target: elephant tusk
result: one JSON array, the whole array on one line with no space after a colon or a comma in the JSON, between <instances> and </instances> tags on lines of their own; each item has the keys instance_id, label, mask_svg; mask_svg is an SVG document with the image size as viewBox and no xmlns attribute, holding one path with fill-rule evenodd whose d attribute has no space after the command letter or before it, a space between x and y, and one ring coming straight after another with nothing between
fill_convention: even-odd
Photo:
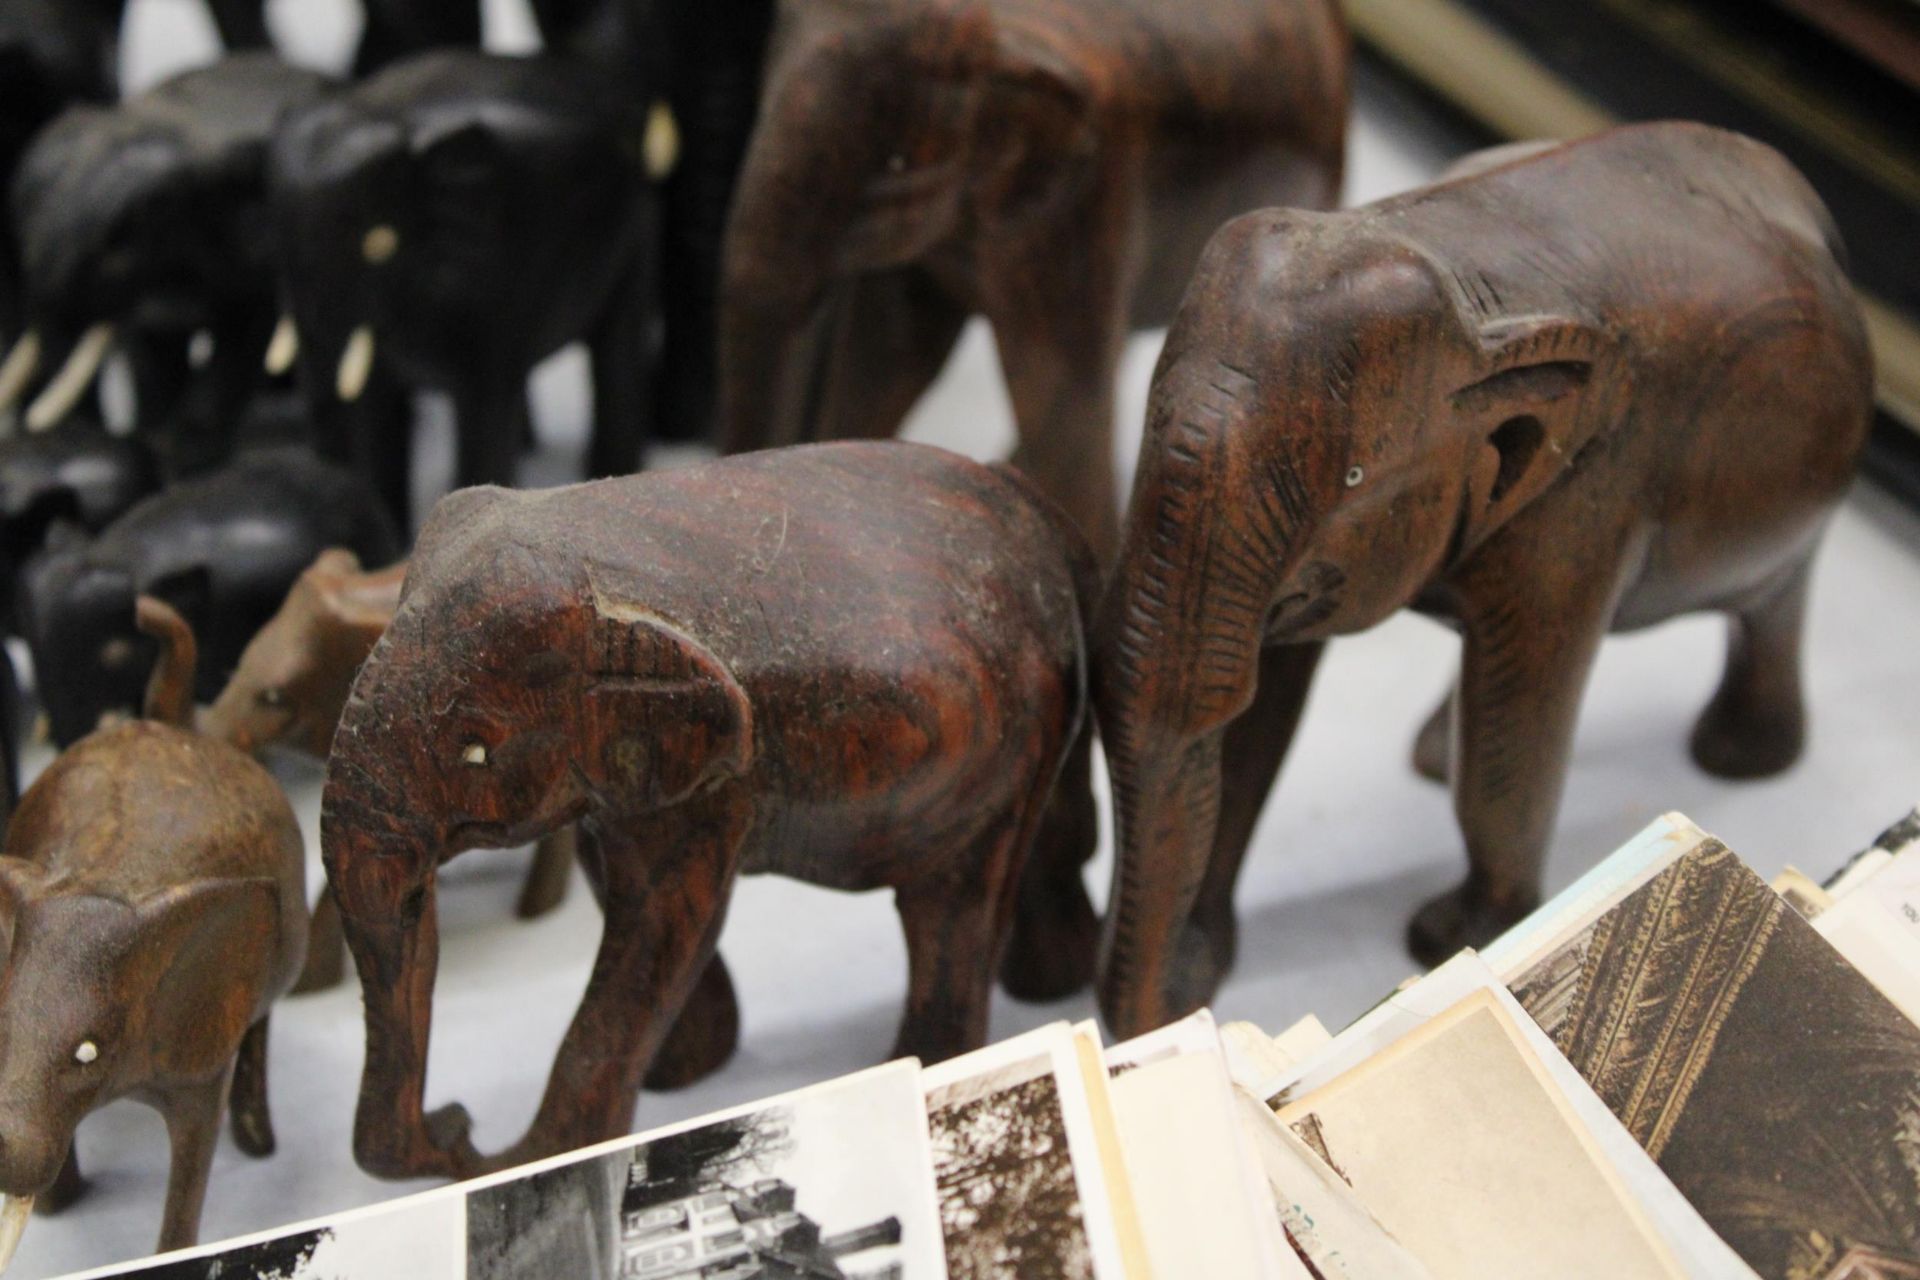
<instances>
[{"instance_id":1,"label":"elephant tusk","mask_svg":"<svg viewBox=\"0 0 1920 1280\"><path fill-rule=\"evenodd\" d=\"M112 346L115 331L111 324L101 323L88 329L64 366L28 411L26 425L29 431L43 432L58 424L68 416L92 384Z\"/></svg>"},{"instance_id":2,"label":"elephant tusk","mask_svg":"<svg viewBox=\"0 0 1920 1280\"><path fill-rule=\"evenodd\" d=\"M357 401L365 391L371 375L375 351L375 341L372 327L363 325L352 333L344 352L337 372L336 391L342 401L350 403Z\"/></svg>"},{"instance_id":3,"label":"elephant tusk","mask_svg":"<svg viewBox=\"0 0 1920 1280\"><path fill-rule=\"evenodd\" d=\"M42 352L42 341L37 330L29 330L14 346L0 366L0 414L7 414L22 396L39 365Z\"/></svg>"},{"instance_id":4,"label":"elephant tusk","mask_svg":"<svg viewBox=\"0 0 1920 1280\"><path fill-rule=\"evenodd\" d=\"M264 359L264 369L268 376L279 377L292 368L299 354L299 336L296 322L291 314L284 314L280 319L274 331Z\"/></svg>"},{"instance_id":5,"label":"elephant tusk","mask_svg":"<svg viewBox=\"0 0 1920 1280\"><path fill-rule=\"evenodd\" d=\"M681 146L680 132L674 113L668 104L663 101L654 103L648 118L642 149L647 176L655 182L662 181L673 173L679 161Z\"/></svg>"},{"instance_id":6,"label":"elephant tusk","mask_svg":"<svg viewBox=\"0 0 1920 1280\"><path fill-rule=\"evenodd\" d=\"M0 1273L4 1272L10 1265L23 1235L34 1204L34 1196L5 1196L4 1207L0 1207Z\"/></svg>"}]
</instances>

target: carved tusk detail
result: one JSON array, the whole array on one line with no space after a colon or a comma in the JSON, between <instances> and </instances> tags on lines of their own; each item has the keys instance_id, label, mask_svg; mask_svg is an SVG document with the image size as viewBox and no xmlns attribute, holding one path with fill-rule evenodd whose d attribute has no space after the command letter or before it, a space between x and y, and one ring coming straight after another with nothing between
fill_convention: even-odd
<instances>
[{"instance_id":1,"label":"carved tusk detail","mask_svg":"<svg viewBox=\"0 0 1920 1280\"><path fill-rule=\"evenodd\" d=\"M0 415L11 410L24 393L39 364L42 353L42 341L37 330L29 330L16 343L0 367Z\"/></svg>"},{"instance_id":2,"label":"carved tusk detail","mask_svg":"<svg viewBox=\"0 0 1920 1280\"><path fill-rule=\"evenodd\" d=\"M11 1263L23 1235L34 1204L34 1196L6 1196L0 1211L0 1272L4 1272Z\"/></svg>"},{"instance_id":3,"label":"carved tusk detail","mask_svg":"<svg viewBox=\"0 0 1920 1280\"><path fill-rule=\"evenodd\" d=\"M380 224L369 229L363 239L362 250L365 261L370 265L382 265L394 257L400 246L399 234L392 225Z\"/></svg>"},{"instance_id":4,"label":"carved tusk detail","mask_svg":"<svg viewBox=\"0 0 1920 1280\"><path fill-rule=\"evenodd\" d=\"M274 331L264 359L264 368L268 376L278 377L290 370L298 357L299 349L299 336L296 322L291 314L283 314Z\"/></svg>"},{"instance_id":5,"label":"carved tusk detail","mask_svg":"<svg viewBox=\"0 0 1920 1280\"><path fill-rule=\"evenodd\" d=\"M670 176L677 166L680 157L681 143L680 131L673 111L665 101L655 103L649 114L642 149L647 176L654 181L661 181Z\"/></svg>"},{"instance_id":6,"label":"carved tusk detail","mask_svg":"<svg viewBox=\"0 0 1920 1280\"><path fill-rule=\"evenodd\" d=\"M364 325L352 332L338 368L336 384L337 394L342 401L350 403L357 401L365 391L371 375L375 352L375 341L372 327Z\"/></svg>"},{"instance_id":7,"label":"carved tusk detail","mask_svg":"<svg viewBox=\"0 0 1920 1280\"><path fill-rule=\"evenodd\" d=\"M114 331L112 324L100 323L87 330L64 366L28 411L26 425L29 431L43 432L58 424L68 416L92 384L112 346Z\"/></svg>"}]
</instances>

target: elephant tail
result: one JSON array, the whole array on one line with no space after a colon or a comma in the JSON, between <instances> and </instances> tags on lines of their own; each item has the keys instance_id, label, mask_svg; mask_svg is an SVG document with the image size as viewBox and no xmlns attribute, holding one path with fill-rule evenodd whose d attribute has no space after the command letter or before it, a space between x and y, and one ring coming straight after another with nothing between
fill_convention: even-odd
<instances>
[{"instance_id":1,"label":"elephant tail","mask_svg":"<svg viewBox=\"0 0 1920 1280\"><path fill-rule=\"evenodd\" d=\"M141 595L136 600L136 622L140 631L159 642L161 652L156 661L146 690L143 711L145 718L183 729L193 728L193 698L198 648L191 627L173 607L153 596Z\"/></svg>"}]
</instances>

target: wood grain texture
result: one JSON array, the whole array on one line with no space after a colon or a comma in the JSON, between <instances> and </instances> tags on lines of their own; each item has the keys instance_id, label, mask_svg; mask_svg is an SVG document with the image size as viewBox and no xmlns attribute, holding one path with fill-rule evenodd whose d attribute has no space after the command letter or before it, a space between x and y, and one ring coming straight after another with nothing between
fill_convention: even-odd
<instances>
[{"instance_id":1,"label":"wood grain texture","mask_svg":"<svg viewBox=\"0 0 1920 1280\"><path fill-rule=\"evenodd\" d=\"M1585 676L1602 636L1703 609L1731 616L1727 676L1694 734L1695 758L1719 774L1756 777L1789 766L1803 743L1798 642L1810 556L1850 477L1870 419L1871 359L1831 225L1811 188L1772 150L1702 125L1664 124L1621 129L1548 150L1507 152L1429 187L1341 214L1269 211L1231 222L1211 244L1171 333L1156 378L1123 553L1096 627L1096 698L1113 773L1122 848L1106 945L1102 1008L1118 1031L1136 1033L1205 1002L1233 956L1231 885L1263 794L1286 748L1319 645L1412 606L1461 630L1465 647L1449 742L1426 747L1448 767L1471 870L1466 883L1416 916L1410 944L1428 962L1492 936L1535 903Z\"/></svg>"},{"instance_id":2,"label":"wood grain texture","mask_svg":"<svg viewBox=\"0 0 1920 1280\"><path fill-rule=\"evenodd\" d=\"M934 1061L982 1043L992 979L1003 952L1031 990L1083 981L1091 972L1094 923L1077 871L1093 849L1093 816L1086 788L1082 619L1097 590L1091 558L1064 518L1015 473L921 446L873 442L772 451L699 467L530 494L468 489L442 501L423 532L392 624L361 671L334 742L323 804L323 854L367 998L368 1056L355 1132L356 1159L380 1176L463 1175L627 1132L639 1083L674 1025L682 1056L723 1060L735 1034L732 991L712 953L734 876L771 871L844 891L893 888L907 938L911 974L898 1050ZM464 848L517 844L577 820L581 859L607 917L599 959L527 1137L501 1156L484 1158L467 1143L463 1111L422 1112L435 959L434 870Z\"/></svg>"}]
</instances>

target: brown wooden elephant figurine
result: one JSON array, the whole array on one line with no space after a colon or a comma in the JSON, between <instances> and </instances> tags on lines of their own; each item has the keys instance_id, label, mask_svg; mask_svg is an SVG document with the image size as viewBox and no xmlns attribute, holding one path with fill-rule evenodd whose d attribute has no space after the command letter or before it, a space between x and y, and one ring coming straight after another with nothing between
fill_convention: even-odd
<instances>
[{"instance_id":1,"label":"brown wooden elephant figurine","mask_svg":"<svg viewBox=\"0 0 1920 1280\"><path fill-rule=\"evenodd\" d=\"M995 332L1020 437L1014 460L1077 520L1106 564L1118 540L1112 441L1116 367L1129 329L1166 325L1209 235L1231 216L1272 204L1327 208L1339 195L1347 120L1347 38L1334 0L868 0L833 5L782 0L757 127L740 180L728 236L722 309L720 417L723 443L734 452L814 439L888 437L941 369L970 314L986 316Z\"/></svg>"},{"instance_id":2,"label":"brown wooden elephant figurine","mask_svg":"<svg viewBox=\"0 0 1920 1280\"><path fill-rule=\"evenodd\" d=\"M1799 645L1810 558L1848 484L1871 417L1871 357L1830 221L1809 185L1775 152L1737 135L1689 124L1617 129L1341 214L1265 211L1228 224L1209 247L1158 366L1123 552L1096 626L1095 695L1113 774L1120 848L1101 977L1102 1011L1119 1033L1138 1032L1205 1002L1233 957L1232 889L1258 812L1294 731L1323 642L1412 607L1460 630L1464 653L1453 719L1452 789L1472 869L1464 885L1422 908L1409 929L1413 951L1429 962L1492 936L1536 903L1584 683L1603 635L1703 609L1732 615L1726 677L1700 723L1695 754L1709 769L1744 775L1788 766L1803 743Z\"/></svg>"},{"instance_id":3,"label":"brown wooden elephant figurine","mask_svg":"<svg viewBox=\"0 0 1920 1280\"><path fill-rule=\"evenodd\" d=\"M0 940L7 952L0 988L0 1189L9 1201L0 1219L7 1257L35 1197L49 1210L65 1206L82 1187L71 1140L82 1117L121 1096L147 1101L164 1115L173 1149L159 1250L194 1244L222 1111L231 1103L234 1140L248 1155L265 1156L275 1148L265 1089L268 1013L300 972L307 931L302 840L294 814L271 776L243 753L189 729L194 660L193 635L175 611L149 596L138 603L140 626L164 648L149 690L145 719L97 731L59 755L23 796L6 834L6 856L0 858Z\"/></svg>"},{"instance_id":4,"label":"brown wooden elephant figurine","mask_svg":"<svg viewBox=\"0 0 1920 1280\"><path fill-rule=\"evenodd\" d=\"M892 887L906 936L911 975L897 1051L935 1061L982 1043L996 964L1017 995L1060 996L1091 978L1097 927L1080 875L1096 836L1088 778L1082 621L1097 592L1096 566L1071 523L1019 475L917 444L863 442L766 452L690 468L531 493L471 488L443 500L422 532L394 620L361 670L332 748L322 810L322 853L365 994L368 1052L353 1141L360 1166L380 1176L466 1176L627 1132L643 1075L673 1028L667 1051L724 1060L738 1029L733 990L714 950L735 876L768 871L851 892ZM463 1110L422 1111L436 957L435 868L464 848L517 844L577 819L580 858L607 918L598 959L527 1136L503 1157L483 1158L469 1143Z\"/></svg>"},{"instance_id":5,"label":"brown wooden elephant figurine","mask_svg":"<svg viewBox=\"0 0 1920 1280\"><path fill-rule=\"evenodd\" d=\"M226 686L199 719L200 730L252 754L277 744L324 761L357 672L394 615L406 569L405 562L367 573L351 550L335 548L322 553L298 579L282 607L247 646ZM573 858L570 828L541 839L515 911L521 919L537 918L564 901ZM306 966L294 993L314 991L338 984L344 972L345 949L332 896L324 890L315 908Z\"/></svg>"}]
</instances>

